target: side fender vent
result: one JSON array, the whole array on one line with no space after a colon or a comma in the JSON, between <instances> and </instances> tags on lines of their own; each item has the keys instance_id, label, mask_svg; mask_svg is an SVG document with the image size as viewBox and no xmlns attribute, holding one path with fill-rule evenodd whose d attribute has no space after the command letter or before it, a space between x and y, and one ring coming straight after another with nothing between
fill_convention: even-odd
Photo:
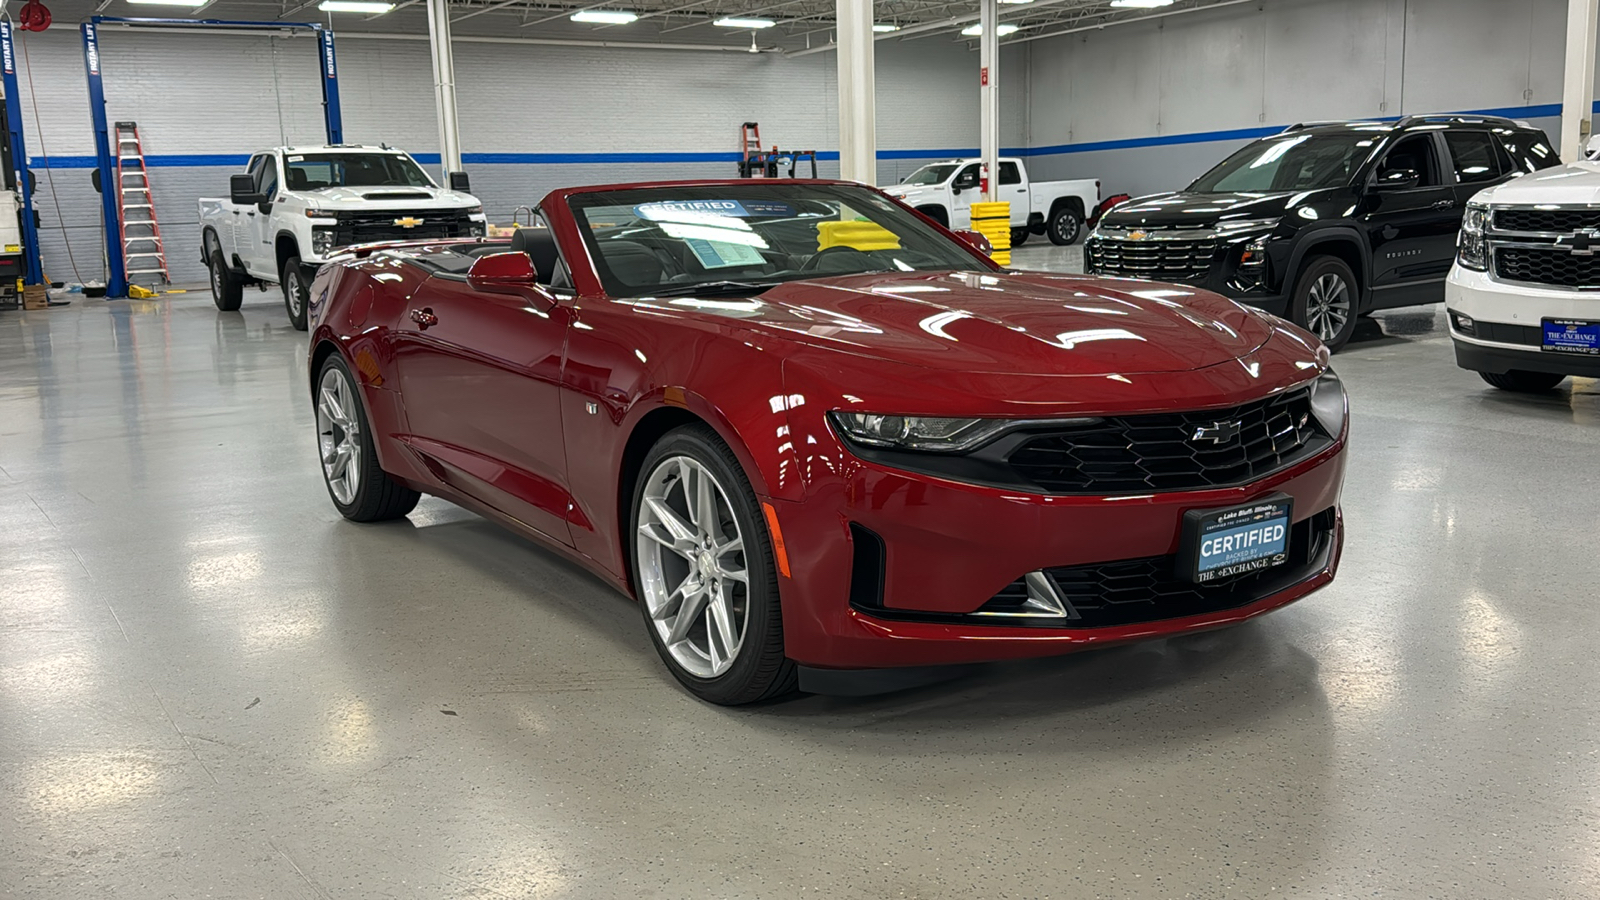
<instances>
[{"instance_id":1,"label":"side fender vent","mask_svg":"<svg viewBox=\"0 0 1600 900\"><path fill-rule=\"evenodd\" d=\"M849 601L853 607L868 609L882 609L884 605L885 561L885 547L882 538L871 530L852 521L849 525L853 548L853 557L850 582Z\"/></svg>"}]
</instances>

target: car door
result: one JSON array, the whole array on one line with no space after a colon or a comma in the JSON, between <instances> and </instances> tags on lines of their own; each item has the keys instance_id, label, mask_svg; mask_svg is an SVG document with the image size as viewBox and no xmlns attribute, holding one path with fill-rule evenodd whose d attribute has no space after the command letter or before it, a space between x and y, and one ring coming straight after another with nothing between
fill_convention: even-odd
<instances>
[{"instance_id":1,"label":"car door","mask_svg":"<svg viewBox=\"0 0 1600 900\"><path fill-rule=\"evenodd\" d=\"M229 205L227 248L225 255L231 260L236 256L244 265L247 271L250 267L250 260L254 252L254 225L256 208L252 205L233 203L230 198ZM259 154L252 157L247 165L246 172L252 179L252 184L258 184L260 172L268 155Z\"/></svg>"},{"instance_id":2,"label":"car door","mask_svg":"<svg viewBox=\"0 0 1600 900\"><path fill-rule=\"evenodd\" d=\"M1454 172L1446 163L1445 147L1437 131L1428 131L1402 136L1387 152L1367 178L1367 228L1372 254L1372 308L1383 309L1443 301L1444 282L1455 254L1455 242L1462 218ZM1385 182L1392 174L1410 170L1417 174L1416 184L1400 188L1386 187Z\"/></svg>"},{"instance_id":3,"label":"car door","mask_svg":"<svg viewBox=\"0 0 1600 900\"><path fill-rule=\"evenodd\" d=\"M1030 211L1029 187L1024 178L1019 164L1014 161L1000 161L999 168L998 200L1010 202L1010 221L1013 227L1021 227L1027 224Z\"/></svg>"},{"instance_id":4,"label":"car door","mask_svg":"<svg viewBox=\"0 0 1600 900\"><path fill-rule=\"evenodd\" d=\"M973 202L981 200L979 164L968 164L961 169L951 182L951 203L950 228L957 230L965 230L971 227L971 207Z\"/></svg>"},{"instance_id":5,"label":"car door","mask_svg":"<svg viewBox=\"0 0 1600 900\"><path fill-rule=\"evenodd\" d=\"M278 160L275 154L266 154L261 157L261 165L252 171L256 193L267 199L259 205L247 208L245 219L246 232L245 237L250 247L249 251L240 250L247 262L247 269L257 276L275 279L279 277L276 267L275 236L271 213L276 200L279 186Z\"/></svg>"},{"instance_id":6,"label":"car door","mask_svg":"<svg viewBox=\"0 0 1600 900\"><path fill-rule=\"evenodd\" d=\"M435 471L447 484L560 543L572 543L567 523L570 506L560 408L561 373L570 309L563 304L550 305L531 294L484 293L471 288L462 273L438 272L413 294L395 335L395 359L410 434L406 442L433 462Z\"/></svg>"}]
</instances>

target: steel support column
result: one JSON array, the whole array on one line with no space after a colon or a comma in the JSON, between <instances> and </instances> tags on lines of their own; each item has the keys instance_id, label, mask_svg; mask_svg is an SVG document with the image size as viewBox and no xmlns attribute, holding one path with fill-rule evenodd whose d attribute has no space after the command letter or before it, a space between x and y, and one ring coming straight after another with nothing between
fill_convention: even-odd
<instances>
[{"instance_id":1,"label":"steel support column","mask_svg":"<svg viewBox=\"0 0 1600 900\"><path fill-rule=\"evenodd\" d=\"M3 84L6 108L7 128L18 193L21 200L21 227L24 283L30 285L42 284L42 267L37 229L35 225L31 182L25 145L22 115L22 103L19 91L11 22L0 18L0 60L3 64Z\"/></svg>"},{"instance_id":2,"label":"steel support column","mask_svg":"<svg viewBox=\"0 0 1600 900\"><path fill-rule=\"evenodd\" d=\"M839 104L840 173L842 178L871 185L877 183L875 116L875 89L873 0L836 0L837 52Z\"/></svg>"},{"instance_id":3,"label":"steel support column","mask_svg":"<svg viewBox=\"0 0 1600 900\"><path fill-rule=\"evenodd\" d=\"M1583 159L1583 150L1592 132L1593 91L1596 62L1597 12L1600 8L1600 0L1568 0L1562 115L1559 154L1562 160L1569 163Z\"/></svg>"},{"instance_id":4,"label":"steel support column","mask_svg":"<svg viewBox=\"0 0 1600 900\"><path fill-rule=\"evenodd\" d=\"M429 39L433 67L436 101L436 111L440 137L441 165L443 176L441 183L448 187L451 183L451 173L463 171L461 156L450 19L447 0L427 0Z\"/></svg>"},{"instance_id":5,"label":"steel support column","mask_svg":"<svg viewBox=\"0 0 1600 900\"><path fill-rule=\"evenodd\" d=\"M106 111L97 22L87 22L80 26L83 44L92 124L95 141L105 239L106 295L108 299L127 297L127 285L118 206L116 168Z\"/></svg>"}]
</instances>

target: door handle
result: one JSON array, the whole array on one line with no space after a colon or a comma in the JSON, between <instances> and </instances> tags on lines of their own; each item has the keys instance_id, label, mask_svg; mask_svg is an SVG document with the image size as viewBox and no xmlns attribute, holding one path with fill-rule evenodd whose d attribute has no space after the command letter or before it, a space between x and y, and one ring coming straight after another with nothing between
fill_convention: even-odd
<instances>
[{"instance_id":1,"label":"door handle","mask_svg":"<svg viewBox=\"0 0 1600 900\"><path fill-rule=\"evenodd\" d=\"M1447 199L1434 202L1430 208L1443 210L1453 208L1457 203L1452 199Z\"/></svg>"},{"instance_id":2,"label":"door handle","mask_svg":"<svg viewBox=\"0 0 1600 900\"><path fill-rule=\"evenodd\" d=\"M438 323L438 318L429 307L421 309L414 309L410 311L410 317L423 331Z\"/></svg>"},{"instance_id":3,"label":"door handle","mask_svg":"<svg viewBox=\"0 0 1600 900\"><path fill-rule=\"evenodd\" d=\"M231 211L233 215L237 215L236 216L241 214L240 210L235 209Z\"/></svg>"}]
</instances>

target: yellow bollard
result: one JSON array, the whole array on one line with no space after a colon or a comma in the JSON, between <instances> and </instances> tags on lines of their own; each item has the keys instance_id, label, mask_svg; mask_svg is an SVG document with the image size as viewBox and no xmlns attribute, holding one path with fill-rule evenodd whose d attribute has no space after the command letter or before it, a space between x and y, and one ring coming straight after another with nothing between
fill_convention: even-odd
<instances>
[{"instance_id":1,"label":"yellow bollard","mask_svg":"<svg viewBox=\"0 0 1600 900\"><path fill-rule=\"evenodd\" d=\"M899 239L893 232L870 221L826 221L818 224L819 251L839 246L849 247L863 251L900 249Z\"/></svg>"},{"instance_id":2,"label":"yellow bollard","mask_svg":"<svg viewBox=\"0 0 1600 900\"><path fill-rule=\"evenodd\" d=\"M1001 266L1009 266L1011 262L1011 253L1009 209L1009 201L973 203L971 209L972 228L985 236L993 247L991 258Z\"/></svg>"}]
</instances>

